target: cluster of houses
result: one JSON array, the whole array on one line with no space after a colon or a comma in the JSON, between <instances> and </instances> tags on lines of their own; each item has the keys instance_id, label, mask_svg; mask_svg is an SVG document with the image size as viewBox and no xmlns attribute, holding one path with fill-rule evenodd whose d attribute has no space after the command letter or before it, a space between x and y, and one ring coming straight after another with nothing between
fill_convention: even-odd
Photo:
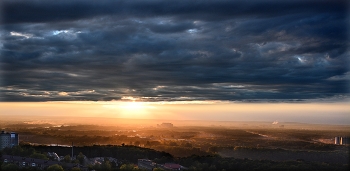
<instances>
[{"instance_id":1,"label":"cluster of houses","mask_svg":"<svg viewBox=\"0 0 350 171\"><path fill-rule=\"evenodd\" d=\"M114 163L117 167L118 165L118 163L116 158L110 157L96 157L88 159L89 164L94 165L98 164L102 164L103 163L105 159L109 159L107 160L111 163Z\"/></svg>"},{"instance_id":2,"label":"cluster of houses","mask_svg":"<svg viewBox=\"0 0 350 171\"><path fill-rule=\"evenodd\" d=\"M83 171L87 171L88 169L86 165L82 165L78 163L72 163L60 162L65 157L59 156L54 152L48 152L47 155L51 160L39 159L18 156L6 155L1 155L1 160L5 163L12 163L20 167L34 167L38 169L44 169L52 165L56 164L60 165L65 169L70 170L76 167ZM137 164L140 169L148 170L152 170L155 168L160 168L164 170L172 171L177 170L186 170L187 168L182 166L178 164L172 163L158 164L150 160L146 159L138 159L138 164ZM0 134L0 150L6 147L12 147L18 145L19 139L18 134L13 132L9 133L2 131ZM104 162L105 157L96 157L89 159L85 157L85 162L91 165L100 164ZM169 123L163 123L158 127L169 128L173 127L173 124ZM117 166L117 159L111 157L107 157L110 162L114 162ZM72 145L72 156L73 154L73 143Z\"/></svg>"},{"instance_id":3,"label":"cluster of houses","mask_svg":"<svg viewBox=\"0 0 350 171\"><path fill-rule=\"evenodd\" d=\"M43 169L56 164L60 165L64 168L69 170L75 167L77 167L81 169L82 171L86 171L89 169L79 164L72 163L68 163L57 161L49 160L39 159L24 157L8 155L3 155L2 154L1 159L4 163L12 163L19 166L20 167L34 167L39 169Z\"/></svg>"},{"instance_id":4,"label":"cluster of houses","mask_svg":"<svg viewBox=\"0 0 350 171\"><path fill-rule=\"evenodd\" d=\"M12 163L19 166L20 167L34 167L38 169L44 169L52 165L56 164L61 165L64 169L69 170L76 167L83 171L88 171L87 167L78 163L68 163L59 161L51 160L38 159L25 157L16 156L8 155L3 155L2 154L1 159L4 163ZM146 170L152 170L155 168L160 168L164 170L171 171L177 171L185 170L189 169L185 167L178 164L172 163L158 164L150 160L146 159L138 159L138 168ZM104 161L105 157L96 157L88 160L90 164L94 165L95 164L100 164ZM108 161L117 163L117 159L110 157L108 157ZM56 153L51 153L47 155L50 155L59 157Z\"/></svg>"},{"instance_id":5,"label":"cluster of houses","mask_svg":"<svg viewBox=\"0 0 350 171\"><path fill-rule=\"evenodd\" d=\"M163 124L158 125L160 124L157 124L157 127L162 128L172 128L175 126L171 123L161 123Z\"/></svg>"},{"instance_id":6,"label":"cluster of houses","mask_svg":"<svg viewBox=\"0 0 350 171\"><path fill-rule=\"evenodd\" d=\"M64 156L58 156L56 153L52 152L48 152L48 154L47 154L52 160L37 159L33 158L16 156L8 155L3 155L1 156L1 160L5 163L12 163L19 166L20 167L34 167L38 169L44 169L52 165L57 164L68 170L69 170L75 167L79 168L83 171L87 171L89 169L85 166L87 165L82 165L78 163L69 163L59 161L64 158L62 157ZM86 164L87 163L93 165L103 163L106 158L112 163L113 161L117 166L117 159L110 157L99 157L89 158L89 159L85 157Z\"/></svg>"},{"instance_id":7,"label":"cluster of houses","mask_svg":"<svg viewBox=\"0 0 350 171\"><path fill-rule=\"evenodd\" d=\"M172 163L158 164L150 160L146 159L138 159L138 168L151 171L155 168L160 168L164 170L171 171L175 171L186 170L189 169L185 167L178 164Z\"/></svg>"}]
</instances>

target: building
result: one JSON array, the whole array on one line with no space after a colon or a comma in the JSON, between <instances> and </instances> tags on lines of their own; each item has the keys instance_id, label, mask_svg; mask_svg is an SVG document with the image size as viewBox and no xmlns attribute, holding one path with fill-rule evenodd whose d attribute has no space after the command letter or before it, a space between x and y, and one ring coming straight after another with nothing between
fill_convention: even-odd
<instances>
[{"instance_id":1,"label":"building","mask_svg":"<svg viewBox=\"0 0 350 171\"><path fill-rule=\"evenodd\" d=\"M7 147L12 147L18 145L19 145L19 139L18 134L13 132L9 133L4 131L1 131L0 138L0 150L1 150Z\"/></svg>"},{"instance_id":2,"label":"building","mask_svg":"<svg viewBox=\"0 0 350 171\"><path fill-rule=\"evenodd\" d=\"M170 163L164 163L166 164L162 165L164 167L161 167L165 170L181 170L182 166L178 164Z\"/></svg>"},{"instance_id":3,"label":"building","mask_svg":"<svg viewBox=\"0 0 350 171\"><path fill-rule=\"evenodd\" d=\"M153 170L155 168L160 168L164 170L170 171L181 170L185 170L189 169L185 167L178 164L172 163L158 164L150 160L146 159L138 159L138 165L139 169L148 170Z\"/></svg>"},{"instance_id":4,"label":"building","mask_svg":"<svg viewBox=\"0 0 350 171\"><path fill-rule=\"evenodd\" d=\"M60 161L62 159L56 154L58 153L52 152L48 152L47 155L50 159L57 161Z\"/></svg>"},{"instance_id":5,"label":"building","mask_svg":"<svg viewBox=\"0 0 350 171\"><path fill-rule=\"evenodd\" d=\"M10 145L11 147L19 145L19 138L17 133L11 132L10 134L11 144Z\"/></svg>"},{"instance_id":6,"label":"building","mask_svg":"<svg viewBox=\"0 0 350 171\"><path fill-rule=\"evenodd\" d=\"M11 135L9 133L5 133L3 130L0 135L0 150L1 150L7 147L10 147L11 141Z\"/></svg>"},{"instance_id":7,"label":"building","mask_svg":"<svg viewBox=\"0 0 350 171\"><path fill-rule=\"evenodd\" d=\"M173 124L171 123L163 123L160 125L158 125L158 127L167 128L173 128Z\"/></svg>"},{"instance_id":8,"label":"building","mask_svg":"<svg viewBox=\"0 0 350 171\"><path fill-rule=\"evenodd\" d=\"M85 160L90 164L92 165L101 164L106 160L104 159L108 159L108 160L110 163L116 165L114 166L118 166L118 160L116 158L110 157L99 157L89 158L89 159L84 156L84 160Z\"/></svg>"},{"instance_id":9,"label":"building","mask_svg":"<svg viewBox=\"0 0 350 171\"><path fill-rule=\"evenodd\" d=\"M138 159L138 168L146 170L148 170L152 171L153 169L157 167L157 164L154 162L150 160L146 159Z\"/></svg>"},{"instance_id":10,"label":"building","mask_svg":"<svg viewBox=\"0 0 350 171\"><path fill-rule=\"evenodd\" d=\"M13 132L9 133L4 131L2 131L0 135L0 150L1 150L7 147L12 147L18 145L19 145L19 138L18 134Z\"/></svg>"},{"instance_id":11,"label":"building","mask_svg":"<svg viewBox=\"0 0 350 171\"><path fill-rule=\"evenodd\" d=\"M160 169L161 168L168 171L186 170L189 169L185 167L178 164L172 163L165 163L164 165L160 165Z\"/></svg>"}]
</instances>

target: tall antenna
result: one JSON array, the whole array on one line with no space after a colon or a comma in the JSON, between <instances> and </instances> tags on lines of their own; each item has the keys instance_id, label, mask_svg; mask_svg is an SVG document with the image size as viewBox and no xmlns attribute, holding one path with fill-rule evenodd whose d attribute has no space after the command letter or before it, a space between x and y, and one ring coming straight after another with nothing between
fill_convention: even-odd
<instances>
[{"instance_id":1,"label":"tall antenna","mask_svg":"<svg viewBox=\"0 0 350 171\"><path fill-rule=\"evenodd\" d=\"M71 160L73 160L73 140L72 143L72 155Z\"/></svg>"}]
</instances>

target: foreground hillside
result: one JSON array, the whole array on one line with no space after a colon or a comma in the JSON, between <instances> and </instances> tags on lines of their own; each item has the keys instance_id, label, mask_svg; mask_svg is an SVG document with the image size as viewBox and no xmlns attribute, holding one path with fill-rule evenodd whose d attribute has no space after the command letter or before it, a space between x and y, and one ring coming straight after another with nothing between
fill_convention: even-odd
<instances>
[{"instance_id":1,"label":"foreground hillside","mask_svg":"<svg viewBox=\"0 0 350 171\"><path fill-rule=\"evenodd\" d=\"M23 145L2 150L2 155L10 155L45 159L50 160L46 152L55 152L60 156L65 156L62 162L73 163L77 163L81 162L82 166L89 170L126 170L130 169L137 170L141 170L137 165L137 159L149 159L157 163L177 163L187 168L187 170L257 170L344 170L348 170L348 164L343 164L319 162L313 161L313 162L302 160L288 160L284 161L274 160L239 159L231 157L224 158L218 155L212 155L202 156L194 155L187 157L174 157L168 153L156 151L151 149L132 146L94 146L74 147L74 153L76 160L70 159L68 154L71 154L71 147L49 146L42 146ZM94 165L82 162L77 159L84 154L88 158L98 157L109 158L115 158L117 162L115 164L107 163L102 163L99 165ZM9 163L5 163L2 159L1 164L2 170L6 170L11 169ZM28 166L29 167L16 168L20 170L34 170Z\"/></svg>"}]
</instances>

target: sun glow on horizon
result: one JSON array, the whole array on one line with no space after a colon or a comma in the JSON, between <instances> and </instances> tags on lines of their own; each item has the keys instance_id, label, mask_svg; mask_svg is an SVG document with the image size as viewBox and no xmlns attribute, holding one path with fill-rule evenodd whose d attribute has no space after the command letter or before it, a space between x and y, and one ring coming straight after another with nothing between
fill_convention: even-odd
<instances>
[{"instance_id":1,"label":"sun glow on horizon","mask_svg":"<svg viewBox=\"0 0 350 171\"><path fill-rule=\"evenodd\" d=\"M118 109L115 109L120 111L120 117L127 118L135 118L133 119L140 118L149 118L150 112L147 110L151 107L145 104L146 103L133 101L131 102L122 102L118 103Z\"/></svg>"},{"instance_id":2,"label":"sun glow on horizon","mask_svg":"<svg viewBox=\"0 0 350 171\"><path fill-rule=\"evenodd\" d=\"M20 118L27 121L40 118L52 117L63 118L67 119L76 117L93 118L91 117L112 118L147 119L182 120L201 120L224 121L273 121L277 120L283 122L323 123L338 124L344 124L348 125L349 121L349 102L329 103L247 103L221 102L206 102L200 103L176 102L145 102L134 100L123 101L113 101L95 102L89 101L45 102L4 102L0 103L0 118Z\"/></svg>"},{"instance_id":3,"label":"sun glow on horizon","mask_svg":"<svg viewBox=\"0 0 350 171\"><path fill-rule=\"evenodd\" d=\"M134 102L122 102L126 104L123 104L119 107L122 108L124 110L140 110L145 108L145 106L142 102L138 102L132 101Z\"/></svg>"}]
</instances>

